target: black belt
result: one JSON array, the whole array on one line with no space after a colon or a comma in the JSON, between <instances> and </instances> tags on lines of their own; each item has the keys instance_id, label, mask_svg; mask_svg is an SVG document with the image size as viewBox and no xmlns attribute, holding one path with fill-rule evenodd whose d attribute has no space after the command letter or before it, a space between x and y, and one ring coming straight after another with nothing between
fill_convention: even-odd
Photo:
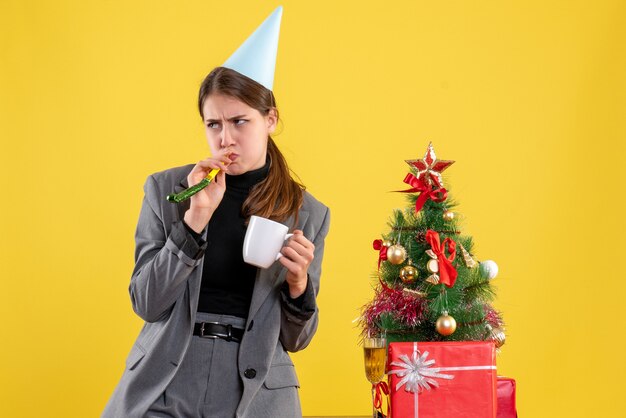
<instances>
[{"instance_id":1,"label":"black belt","mask_svg":"<svg viewBox=\"0 0 626 418\"><path fill-rule=\"evenodd\" d=\"M203 322L201 323L195 323L193 335L202 337L203 338L220 338L229 341L241 342L244 333L244 329L236 328L233 327L229 324L224 324L213 322Z\"/></svg>"}]
</instances>

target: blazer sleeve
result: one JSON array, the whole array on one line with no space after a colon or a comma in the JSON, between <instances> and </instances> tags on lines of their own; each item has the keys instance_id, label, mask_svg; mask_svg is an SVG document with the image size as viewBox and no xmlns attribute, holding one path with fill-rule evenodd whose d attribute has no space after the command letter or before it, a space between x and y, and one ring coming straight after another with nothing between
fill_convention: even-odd
<instances>
[{"instance_id":1,"label":"blazer sleeve","mask_svg":"<svg viewBox=\"0 0 626 418\"><path fill-rule=\"evenodd\" d=\"M307 285L303 298L296 303L289 297L287 292L281 290L281 320L280 339L283 346L287 351L295 352L304 349L311 341L316 331L318 324L318 310L316 299L320 287L321 267L323 257L325 242L325 238L329 230L330 220L330 210L326 208L321 226L313 240L315 248L314 253L314 258L308 269L308 278Z\"/></svg>"},{"instance_id":2,"label":"blazer sleeve","mask_svg":"<svg viewBox=\"0 0 626 418\"><path fill-rule=\"evenodd\" d=\"M175 222L168 229L164 224L162 206L164 195L160 192L157 180L151 174L144 185L144 196L135 235L135 265L131 278L129 289L133 310L146 322L155 322L167 316L176 300L184 293L187 280L191 273L201 262L207 242L194 238L185 227L183 220Z\"/></svg>"}]
</instances>

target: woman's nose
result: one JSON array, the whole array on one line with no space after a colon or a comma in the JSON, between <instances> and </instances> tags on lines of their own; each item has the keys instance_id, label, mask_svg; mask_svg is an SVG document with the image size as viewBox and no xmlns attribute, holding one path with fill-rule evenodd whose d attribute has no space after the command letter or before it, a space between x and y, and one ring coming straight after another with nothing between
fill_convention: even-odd
<instances>
[{"instance_id":1,"label":"woman's nose","mask_svg":"<svg viewBox=\"0 0 626 418\"><path fill-rule=\"evenodd\" d=\"M232 135L229 131L228 127L224 126L221 133L221 148L222 146L224 148L234 144L232 143L234 143Z\"/></svg>"}]
</instances>

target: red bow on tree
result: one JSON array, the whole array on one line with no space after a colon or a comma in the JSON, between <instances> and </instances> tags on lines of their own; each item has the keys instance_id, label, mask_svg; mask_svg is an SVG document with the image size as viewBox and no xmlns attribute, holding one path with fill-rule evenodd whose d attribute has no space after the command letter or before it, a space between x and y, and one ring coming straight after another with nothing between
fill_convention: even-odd
<instances>
[{"instance_id":1,"label":"red bow on tree","mask_svg":"<svg viewBox=\"0 0 626 418\"><path fill-rule=\"evenodd\" d=\"M426 241L430 244L433 252L437 257L439 268L440 283L444 283L449 287L453 286L458 274L451 262L453 261L456 255L456 244L452 239L446 238L441 246L439 234L436 231L428 230L425 236ZM444 247L450 255L446 258L444 251Z\"/></svg>"},{"instance_id":2,"label":"red bow on tree","mask_svg":"<svg viewBox=\"0 0 626 418\"><path fill-rule=\"evenodd\" d=\"M411 173L408 173L403 181L413 187L410 189L399 191L405 193L413 193L420 192L420 195L416 201L415 208L416 213L419 212L427 200L430 199L436 202L443 202L447 197L447 190L442 187L436 189L432 189L431 186L423 182Z\"/></svg>"},{"instance_id":3,"label":"red bow on tree","mask_svg":"<svg viewBox=\"0 0 626 418\"><path fill-rule=\"evenodd\" d=\"M383 244L383 240L379 239L378 240L374 240L373 245L374 249L379 251L378 269L380 270L380 266L381 262L387 260L387 251L388 247L384 245Z\"/></svg>"}]
</instances>

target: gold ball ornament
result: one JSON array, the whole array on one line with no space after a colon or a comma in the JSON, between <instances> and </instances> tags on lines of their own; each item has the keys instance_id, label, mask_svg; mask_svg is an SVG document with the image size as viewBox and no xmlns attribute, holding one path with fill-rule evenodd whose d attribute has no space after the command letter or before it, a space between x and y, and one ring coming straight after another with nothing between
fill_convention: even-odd
<instances>
[{"instance_id":1,"label":"gold ball ornament","mask_svg":"<svg viewBox=\"0 0 626 418\"><path fill-rule=\"evenodd\" d=\"M490 339L495 342L495 347L498 348L502 347L505 343L506 339L506 336L504 330L496 327L497 328L491 328L490 335Z\"/></svg>"},{"instance_id":2,"label":"gold ball ornament","mask_svg":"<svg viewBox=\"0 0 626 418\"><path fill-rule=\"evenodd\" d=\"M400 271L400 279L401 279L403 283L408 284L412 283L417 279L418 275L418 271L409 261L409 264L403 267Z\"/></svg>"},{"instance_id":3,"label":"gold ball ornament","mask_svg":"<svg viewBox=\"0 0 626 418\"><path fill-rule=\"evenodd\" d=\"M453 220L455 216L454 212L447 210L443 212L443 219L446 221L451 221Z\"/></svg>"},{"instance_id":4,"label":"gold ball ornament","mask_svg":"<svg viewBox=\"0 0 626 418\"><path fill-rule=\"evenodd\" d=\"M398 244L389 247L387 251L387 260L391 263L396 265L401 264L406 260L407 254L406 249L402 246Z\"/></svg>"},{"instance_id":5,"label":"gold ball ornament","mask_svg":"<svg viewBox=\"0 0 626 418\"><path fill-rule=\"evenodd\" d=\"M388 240L384 240L382 243L383 246L388 248L392 246L393 245L392 241Z\"/></svg>"},{"instance_id":6,"label":"gold ball ornament","mask_svg":"<svg viewBox=\"0 0 626 418\"><path fill-rule=\"evenodd\" d=\"M452 316L448 315L448 312L444 311L442 316L439 317L436 322L436 331L440 334L444 336L449 336L455 332L457 326L456 321Z\"/></svg>"}]
</instances>

